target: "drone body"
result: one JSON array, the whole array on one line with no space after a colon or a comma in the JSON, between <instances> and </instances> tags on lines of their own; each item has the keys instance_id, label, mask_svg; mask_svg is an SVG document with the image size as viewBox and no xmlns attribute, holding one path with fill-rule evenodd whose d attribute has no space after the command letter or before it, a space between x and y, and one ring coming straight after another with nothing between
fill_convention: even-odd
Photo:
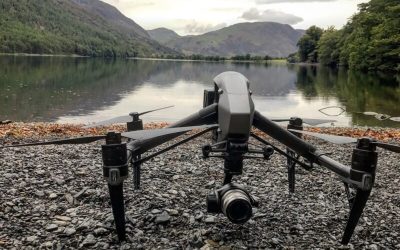
<instances>
[{"instance_id":1,"label":"drone body","mask_svg":"<svg viewBox=\"0 0 400 250\"><path fill-rule=\"evenodd\" d=\"M349 242L368 199L375 180L375 174L378 157L376 151L377 146L396 152L400 152L400 147L395 145L380 143L368 138L357 140L350 138L345 142L358 142L354 149L351 166L344 165L330 158L307 142L301 139L301 135L305 133L325 139L324 135L302 131L304 123L314 124L332 122L332 120L321 120L293 118L289 119L288 130L284 129L255 110L251 94L249 81L242 75L236 72L225 72L214 78L214 90L205 92L204 108L164 129L144 130L138 113L132 113L127 117L120 117L96 124L91 126L104 125L115 122L127 122L128 132L120 134L116 133L109 133L104 136L75 138L41 143L35 143L13 146L24 146L75 143L86 143L101 139L106 139L106 144L102 146L103 166L103 174L108 184L115 223L118 236L121 241L125 240L125 217L123 187L123 183L128 177L129 167L133 167L133 178L135 190L140 188L140 180L141 164L161 154L208 132L213 132L213 143L202 147L203 158L214 157L222 159L224 176L223 184L216 190L211 190L207 196L207 210L211 213L224 213L232 223L243 224L252 217L252 208L259 204L246 189L232 181L234 176L242 175L243 169L243 160L247 158L262 158L267 161L275 151L287 157L287 162L289 185L289 191L294 193L295 175L295 166L297 165L309 170L314 163L323 166L337 174L344 182L347 192L350 205L350 214L342 240L343 245ZM148 154L149 150L188 132L195 129L204 129L199 132L154 153ZM251 132L253 127L268 135L282 144L286 147L286 152ZM266 146L261 149L251 149L248 142L251 136ZM330 136L330 140L343 143L343 138ZM307 163L299 160L300 156L306 159ZM123 137L128 138L126 143L121 142ZM350 187L355 191L355 196L350 191Z\"/></svg>"}]
</instances>

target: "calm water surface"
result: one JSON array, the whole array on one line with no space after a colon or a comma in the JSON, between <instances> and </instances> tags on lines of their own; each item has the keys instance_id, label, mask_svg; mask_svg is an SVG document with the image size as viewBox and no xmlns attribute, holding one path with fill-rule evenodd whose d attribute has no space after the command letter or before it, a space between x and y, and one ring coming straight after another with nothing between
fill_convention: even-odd
<instances>
[{"instance_id":1,"label":"calm water surface","mask_svg":"<svg viewBox=\"0 0 400 250\"><path fill-rule=\"evenodd\" d=\"M268 117L277 118L296 116L311 118L337 119L336 126L345 126L358 125L363 126L400 127L400 123L388 120L383 121L358 113L365 111L372 111L400 117L400 94L399 79L389 75L366 74L341 70L333 70L323 67L298 66L275 63L266 65L259 64L195 62L144 60L113 60L82 58L41 57L4 57L0 58L0 120L27 121L42 121L84 123L94 122L129 113L133 111L141 111L174 104L175 108L142 116L145 121L175 121L202 108L203 89L214 87L212 80L219 73L230 70L239 72L249 78L256 109ZM342 113L340 108L327 109L325 115L318 110L330 106L342 107L346 111Z\"/></svg>"}]
</instances>

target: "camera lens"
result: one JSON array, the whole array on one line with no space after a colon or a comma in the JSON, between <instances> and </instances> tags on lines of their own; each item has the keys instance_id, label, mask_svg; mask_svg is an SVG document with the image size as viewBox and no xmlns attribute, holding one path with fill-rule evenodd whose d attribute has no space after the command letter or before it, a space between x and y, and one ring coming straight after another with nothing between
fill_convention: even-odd
<instances>
[{"instance_id":1,"label":"camera lens","mask_svg":"<svg viewBox=\"0 0 400 250\"><path fill-rule=\"evenodd\" d=\"M247 194L243 191L238 189L228 190L223 196L222 199L222 211L228 218L232 222L238 224L243 224L251 218L252 214L252 208L250 199Z\"/></svg>"}]
</instances>

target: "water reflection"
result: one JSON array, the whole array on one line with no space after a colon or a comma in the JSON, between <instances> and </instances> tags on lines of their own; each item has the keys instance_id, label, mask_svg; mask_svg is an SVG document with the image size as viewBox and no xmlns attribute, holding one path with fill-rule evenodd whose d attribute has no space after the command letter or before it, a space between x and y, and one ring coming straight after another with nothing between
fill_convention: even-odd
<instances>
[{"instance_id":1,"label":"water reflection","mask_svg":"<svg viewBox=\"0 0 400 250\"><path fill-rule=\"evenodd\" d=\"M373 111L400 117L398 105L400 100L400 87L396 79L383 75L369 75L341 70L332 70L322 67L305 67L282 64L271 64L267 65L222 63L143 60L112 60L81 58L39 57L0 57L0 120L31 121L85 122L101 120L135 111L141 111L167 105L176 105L173 109L163 112L149 114L145 117L147 121L173 121L196 111L201 107L203 89L212 87L212 79L219 73L230 70L242 73L250 80L255 102L257 109L270 117L284 117L296 115L312 118L328 118L317 110L329 106L342 106L348 111L337 117L339 125L399 126L399 123L388 121L379 121L374 118L357 113L359 111Z\"/></svg>"}]
</instances>

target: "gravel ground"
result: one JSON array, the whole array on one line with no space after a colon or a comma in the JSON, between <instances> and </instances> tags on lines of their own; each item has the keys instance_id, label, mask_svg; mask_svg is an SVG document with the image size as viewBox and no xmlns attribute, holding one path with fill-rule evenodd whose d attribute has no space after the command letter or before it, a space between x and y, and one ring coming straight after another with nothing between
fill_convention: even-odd
<instances>
[{"instance_id":1,"label":"gravel ground","mask_svg":"<svg viewBox=\"0 0 400 250\"><path fill-rule=\"evenodd\" d=\"M209 189L220 186L222 179L222 161L218 159L202 160L200 147L210 141L204 136L167 153L143 165L141 191L133 191L131 175L125 183L125 198L127 214L127 228L128 242L121 244L117 243L106 184L102 177L100 142L87 145L72 145L0 149L0 248L13 249L28 248L57 249L80 248L109 249L191 249L195 248L216 249L276 248L281 249L327 248L360 249L400 248L400 155L379 149L377 181L361 220L349 245L343 246L339 244L348 214L348 206L343 185L335 175L327 170L317 166L310 172L297 168L296 194L289 195L285 164L285 159L276 153L270 161L258 160L245 160L244 175L233 180L248 186L248 190L259 199L260 205L255 211L255 216L243 226L233 225L222 215L211 215L206 212L205 197ZM336 146L316 140L309 140L322 150L333 153L332 157L349 165L351 146Z\"/></svg>"}]
</instances>

